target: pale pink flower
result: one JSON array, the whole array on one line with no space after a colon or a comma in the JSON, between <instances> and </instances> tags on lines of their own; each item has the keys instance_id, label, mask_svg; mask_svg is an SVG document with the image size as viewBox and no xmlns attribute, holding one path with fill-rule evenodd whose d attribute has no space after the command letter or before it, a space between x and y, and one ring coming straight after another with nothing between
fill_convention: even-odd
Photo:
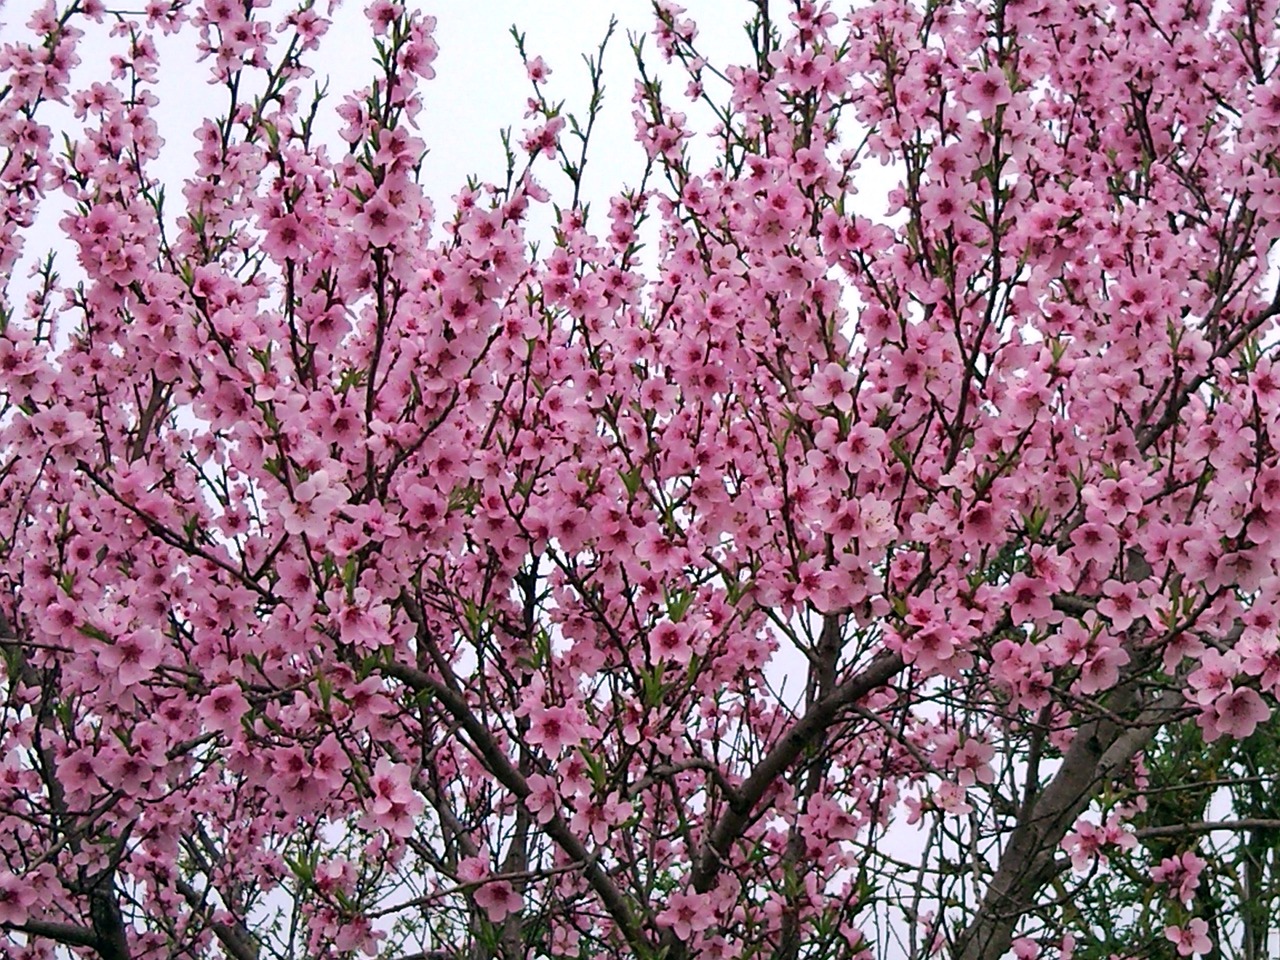
<instances>
[{"instance_id":1,"label":"pale pink flower","mask_svg":"<svg viewBox=\"0 0 1280 960\"><path fill-rule=\"evenodd\" d=\"M1121 668L1130 662L1130 654L1114 641L1099 647L1098 651L1081 667L1078 690L1087 697L1109 689L1118 682Z\"/></svg>"},{"instance_id":2,"label":"pale pink flower","mask_svg":"<svg viewBox=\"0 0 1280 960\"><path fill-rule=\"evenodd\" d=\"M538 704L530 712L530 730L527 738L530 745L541 746L548 756L554 759L567 747L578 743L583 738L578 726L578 719L575 711L565 706L544 707Z\"/></svg>"},{"instance_id":3,"label":"pale pink flower","mask_svg":"<svg viewBox=\"0 0 1280 960\"><path fill-rule=\"evenodd\" d=\"M536 56L526 64L527 72L530 80L536 84L544 83L552 71L547 65L541 56Z\"/></svg>"},{"instance_id":4,"label":"pale pink flower","mask_svg":"<svg viewBox=\"0 0 1280 960\"><path fill-rule=\"evenodd\" d=\"M234 683L226 683L214 688L208 695L201 700L197 708L197 713L204 722L207 729L214 730L229 735L234 735L239 731L242 718L248 709L248 704L238 685Z\"/></svg>"},{"instance_id":5,"label":"pale pink flower","mask_svg":"<svg viewBox=\"0 0 1280 960\"><path fill-rule=\"evenodd\" d=\"M1208 935L1208 925L1205 920L1198 918L1193 918L1186 927L1168 926L1164 932L1166 938L1176 946L1179 956L1186 957L1208 953L1212 948L1212 942Z\"/></svg>"},{"instance_id":6,"label":"pale pink flower","mask_svg":"<svg viewBox=\"0 0 1280 960\"><path fill-rule=\"evenodd\" d=\"M385 247L391 244L409 224L404 214L383 195L379 193L366 201L361 212L353 221L353 226L372 247Z\"/></svg>"},{"instance_id":7,"label":"pale pink flower","mask_svg":"<svg viewBox=\"0 0 1280 960\"><path fill-rule=\"evenodd\" d=\"M8 870L0 869L0 925L11 925L18 926L28 921L29 909L36 902L36 892L29 881L12 873Z\"/></svg>"},{"instance_id":8,"label":"pale pink flower","mask_svg":"<svg viewBox=\"0 0 1280 960\"><path fill-rule=\"evenodd\" d=\"M967 106L975 110L984 118L994 116L997 107L1010 103L1012 98L1008 83L1002 70L998 67L993 66L984 71L968 75L966 83L960 92L960 97Z\"/></svg>"},{"instance_id":9,"label":"pale pink flower","mask_svg":"<svg viewBox=\"0 0 1280 960\"><path fill-rule=\"evenodd\" d=\"M686 941L696 932L704 931L714 924L716 918L711 899L708 895L684 891L676 891L670 895L667 907L657 915L656 919L659 924L671 928L679 940Z\"/></svg>"},{"instance_id":10,"label":"pale pink flower","mask_svg":"<svg viewBox=\"0 0 1280 960\"><path fill-rule=\"evenodd\" d=\"M414 832L415 818L424 810L424 803L412 787L409 768L403 764L395 764L385 759L379 759L369 783L372 798L365 817L365 825L388 831L402 838L410 836Z\"/></svg>"},{"instance_id":11,"label":"pale pink flower","mask_svg":"<svg viewBox=\"0 0 1280 960\"><path fill-rule=\"evenodd\" d=\"M497 880L483 883L477 887L473 895L476 904L485 910L490 921L496 923L501 922L509 916L520 912L523 905L522 899L509 880Z\"/></svg>"},{"instance_id":12,"label":"pale pink flower","mask_svg":"<svg viewBox=\"0 0 1280 960\"><path fill-rule=\"evenodd\" d=\"M1258 692L1248 688L1238 688L1220 697L1213 703L1212 707L1198 718L1198 723L1204 731L1206 740L1211 742L1225 735L1238 739L1245 739L1254 732L1259 724L1270 718L1270 710Z\"/></svg>"},{"instance_id":13,"label":"pale pink flower","mask_svg":"<svg viewBox=\"0 0 1280 960\"><path fill-rule=\"evenodd\" d=\"M1151 877L1153 881L1166 885L1174 899L1184 903L1190 902L1198 885L1200 874L1208 863L1193 851L1189 850L1178 856L1166 858L1152 870Z\"/></svg>"},{"instance_id":14,"label":"pale pink flower","mask_svg":"<svg viewBox=\"0 0 1280 960\"><path fill-rule=\"evenodd\" d=\"M960 746L952 759L951 764L957 771L957 779L960 786L970 786L976 783L989 784L994 782L994 773L989 765L994 753L994 748L984 740L977 737L968 737Z\"/></svg>"}]
</instances>

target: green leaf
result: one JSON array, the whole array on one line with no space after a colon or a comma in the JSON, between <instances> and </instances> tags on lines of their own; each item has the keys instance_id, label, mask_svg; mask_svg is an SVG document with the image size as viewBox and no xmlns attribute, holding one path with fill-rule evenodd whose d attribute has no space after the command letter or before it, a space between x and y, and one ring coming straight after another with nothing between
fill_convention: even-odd
<instances>
[{"instance_id":1,"label":"green leaf","mask_svg":"<svg viewBox=\"0 0 1280 960\"><path fill-rule=\"evenodd\" d=\"M636 467L631 470L622 472L619 475L627 491L629 496L635 496L640 487L641 481L640 467Z\"/></svg>"}]
</instances>

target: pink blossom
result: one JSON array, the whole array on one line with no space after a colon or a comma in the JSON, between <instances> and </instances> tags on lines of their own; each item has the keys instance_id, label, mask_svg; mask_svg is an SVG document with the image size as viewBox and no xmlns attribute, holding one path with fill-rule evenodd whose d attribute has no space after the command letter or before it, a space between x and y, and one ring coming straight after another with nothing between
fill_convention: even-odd
<instances>
[{"instance_id":1,"label":"pink blossom","mask_svg":"<svg viewBox=\"0 0 1280 960\"><path fill-rule=\"evenodd\" d=\"M1075 827L1063 840L1063 847L1068 851L1073 869L1081 872L1097 859L1104 864L1108 862L1104 850L1122 851L1134 848L1137 842L1136 837L1124 827L1123 821L1116 815L1112 815L1104 825L1100 826L1083 819L1076 822Z\"/></svg>"},{"instance_id":2,"label":"pink blossom","mask_svg":"<svg viewBox=\"0 0 1280 960\"><path fill-rule=\"evenodd\" d=\"M903 643L903 653L927 675L944 674L952 670L959 651L954 638L945 623L919 630L908 636Z\"/></svg>"},{"instance_id":3,"label":"pink blossom","mask_svg":"<svg viewBox=\"0 0 1280 960\"><path fill-rule=\"evenodd\" d=\"M1080 562L1093 562L1108 570L1114 561L1118 551L1119 539L1115 529L1108 525L1093 523L1084 523L1070 535L1074 546L1073 552Z\"/></svg>"},{"instance_id":4,"label":"pink blossom","mask_svg":"<svg viewBox=\"0 0 1280 960\"><path fill-rule=\"evenodd\" d=\"M1115 479L1107 478L1094 485L1088 485L1081 492L1082 499L1089 507L1088 514L1090 521L1118 527L1130 516L1138 513L1142 507L1142 497L1135 483L1127 478Z\"/></svg>"},{"instance_id":5,"label":"pink blossom","mask_svg":"<svg viewBox=\"0 0 1280 960\"><path fill-rule=\"evenodd\" d=\"M968 802L964 789L955 783L945 782L939 784L933 791L930 798L937 809L946 815L958 817L966 815L973 812L973 806Z\"/></svg>"},{"instance_id":6,"label":"pink blossom","mask_svg":"<svg viewBox=\"0 0 1280 960\"><path fill-rule=\"evenodd\" d=\"M1000 68L992 67L984 71L976 73L967 78L967 82L961 92L961 97L969 107L976 110L984 117L989 117L994 114L997 107L1007 105L1011 100L1011 95L1006 78Z\"/></svg>"},{"instance_id":7,"label":"pink blossom","mask_svg":"<svg viewBox=\"0 0 1280 960\"><path fill-rule=\"evenodd\" d=\"M546 157L553 158L559 141L559 135L565 124L565 119L561 117L554 117L545 124L537 127L526 133L522 144L525 151L531 155L540 153Z\"/></svg>"},{"instance_id":8,"label":"pink blossom","mask_svg":"<svg viewBox=\"0 0 1280 960\"><path fill-rule=\"evenodd\" d=\"M526 67L529 79L536 84L544 83L552 72L541 56L538 56L527 62Z\"/></svg>"},{"instance_id":9,"label":"pink blossom","mask_svg":"<svg viewBox=\"0 0 1280 960\"><path fill-rule=\"evenodd\" d=\"M434 20L402 0L367 0L351 60L366 76L312 114L334 3L146 0L134 10L37 0L0 50L0 653L0 926L31 955L78 951L114 883L135 955L208 953L210 930L243 924L248 941L298 919L298 952L321 958L377 949L382 931L452 924L481 946L534 920L538 952L568 956L646 947L731 960L746 951L864 954L884 902L867 896L862 875L937 899L882 933L942 954L1010 870L1060 857L1128 884L1147 868L1132 828L1158 786L1138 748L1196 719L1207 741L1257 736L1280 689L1280 393L1270 255L1280 237L1280 89L1257 78L1277 59L1272 10L1258 0L1212 4L793 3L753 25L743 64L726 63L681 7L658 0L652 38L664 64L637 64L628 90L638 169L579 156L598 98L545 99L551 69L529 56L526 129L448 201L424 193L442 168ZM994 938L1020 958L1071 951L1084 923L1048 889L1025 889L1036 917L995 912ZM1206 948L1203 923L1180 926L1210 858L1178 851L1137 883L1139 899L1172 915L1171 940L1184 956ZM189 112L160 114L169 41L196 54ZM884 842L901 818L938 838L904 861ZM972 847L978 862L947 900L956 853ZM1186 764L1189 787L1204 786L1214 764Z\"/></svg>"},{"instance_id":10,"label":"pink blossom","mask_svg":"<svg viewBox=\"0 0 1280 960\"><path fill-rule=\"evenodd\" d=\"M1053 612L1052 593L1047 584L1024 574L1019 573L1012 578L1008 587L1011 615L1016 623L1023 623L1047 620Z\"/></svg>"},{"instance_id":11,"label":"pink blossom","mask_svg":"<svg viewBox=\"0 0 1280 960\"><path fill-rule=\"evenodd\" d=\"M403 6L390 0L375 0L364 10L374 30L375 34L381 36L386 34L391 23L404 14Z\"/></svg>"},{"instance_id":12,"label":"pink blossom","mask_svg":"<svg viewBox=\"0 0 1280 960\"><path fill-rule=\"evenodd\" d=\"M1113 639L1109 644L1100 644L1096 652L1081 668L1078 686L1080 693L1086 696L1091 696L1112 688L1119 680L1120 668L1128 664L1132 657Z\"/></svg>"},{"instance_id":13,"label":"pink blossom","mask_svg":"<svg viewBox=\"0 0 1280 960\"><path fill-rule=\"evenodd\" d=\"M105 671L112 672L123 686L131 686L146 680L163 661L163 639L157 631L146 628L122 634L112 643L100 649L99 661Z\"/></svg>"},{"instance_id":14,"label":"pink blossom","mask_svg":"<svg viewBox=\"0 0 1280 960\"><path fill-rule=\"evenodd\" d=\"M1104 587L1104 597L1098 601L1097 612L1108 618L1112 629L1120 634L1126 631L1135 621L1147 615L1149 608L1147 601L1140 597L1138 585L1134 583L1110 581Z\"/></svg>"},{"instance_id":15,"label":"pink blossom","mask_svg":"<svg viewBox=\"0 0 1280 960\"><path fill-rule=\"evenodd\" d=\"M366 201L361 211L353 221L353 226L370 245L376 247L385 247L391 244L407 226L408 222L401 210L395 206L382 194L378 194Z\"/></svg>"},{"instance_id":16,"label":"pink blossom","mask_svg":"<svg viewBox=\"0 0 1280 960\"><path fill-rule=\"evenodd\" d=\"M670 928L681 941L688 941L694 933L701 932L711 927L716 918L710 898L706 895L687 891L676 891L669 896L667 905L656 917L657 923Z\"/></svg>"},{"instance_id":17,"label":"pink blossom","mask_svg":"<svg viewBox=\"0 0 1280 960\"><path fill-rule=\"evenodd\" d=\"M1204 919L1194 918L1184 927L1170 926L1165 929L1165 937L1176 946L1179 956L1186 957L1208 953L1212 948L1212 942L1208 935L1208 924Z\"/></svg>"},{"instance_id":18,"label":"pink blossom","mask_svg":"<svg viewBox=\"0 0 1280 960\"><path fill-rule=\"evenodd\" d=\"M990 784L994 782L994 773L989 764L995 752L991 745L978 737L969 737L964 740L951 760L951 764L958 772L958 783L962 786L970 786L976 783Z\"/></svg>"},{"instance_id":19,"label":"pink blossom","mask_svg":"<svg viewBox=\"0 0 1280 960\"><path fill-rule=\"evenodd\" d=\"M1051 635L1045 645L1050 661L1056 666L1064 666L1068 664L1083 665L1089 658L1091 650L1096 646L1094 634L1098 629L1095 617L1092 630L1079 620L1073 619L1065 619L1056 632Z\"/></svg>"},{"instance_id":20,"label":"pink blossom","mask_svg":"<svg viewBox=\"0 0 1280 960\"><path fill-rule=\"evenodd\" d=\"M526 780L531 793L525 798L525 804L535 816L539 823L547 824L560 813L561 800L554 778L538 774L533 774Z\"/></svg>"},{"instance_id":21,"label":"pink blossom","mask_svg":"<svg viewBox=\"0 0 1280 960\"><path fill-rule=\"evenodd\" d=\"M409 767L402 764L396 764L381 758L377 763L369 782L371 801L367 809L365 823L376 829L386 830L402 838L410 836L415 830L415 818L423 811L424 803L411 786Z\"/></svg>"},{"instance_id":22,"label":"pink blossom","mask_svg":"<svg viewBox=\"0 0 1280 960\"><path fill-rule=\"evenodd\" d=\"M1258 693L1252 689L1241 687L1221 695L1197 720L1204 732L1206 741L1213 741L1223 736L1230 736L1236 739L1244 739L1251 735L1259 724L1269 719L1271 711Z\"/></svg>"},{"instance_id":23,"label":"pink blossom","mask_svg":"<svg viewBox=\"0 0 1280 960\"><path fill-rule=\"evenodd\" d=\"M285 501L280 509L286 531L291 534L321 537L326 533L333 515L347 500L349 494L344 485L333 480L327 470L319 469L294 488L291 499Z\"/></svg>"},{"instance_id":24,"label":"pink blossom","mask_svg":"<svg viewBox=\"0 0 1280 960\"><path fill-rule=\"evenodd\" d=\"M1274 693L1280 690L1280 639L1275 636L1259 637L1251 637L1245 635L1235 649L1241 659L1241 673L1257 678L1261 687Z\"/></svg>"},{"instance_id":25,"label":"pink blossom","mask_svg":"<svg viewBox=\"0 0 1280 960\"><path fill-rule=\"evenodd\" d=\"M1239 656L1233 651L1223 653L1217 650L1211 649L1204 652L1198 668L1189 675L1188 681L1193 691L1191 699L1202 706L1209 706L1233 690L1233 681L1239 672L1241 664Z\"/></svg>"},{"instance_id":26,"label":"pink blossom","mask_svg":"<svg viewBox=\"0 0 1280 960\"><path fill-rule=\"evenodd\" d=\"M30 909L37 901L37 891L28 880L18 876L6 869L0 869L0 924L19 926L27 921Z\"/></svg>"},{"instance_id":27,"label":"pink blossom","mask_svg":"<svg viewBox=\"0 0 1280 960\"><path fill-rule=\"evenodd\" d=\"M665 619L651 631L649 640L656 659L660 661L669 661L679 664L689 663L692 651L690 647L687 628Z\"/></svg>"},{"instance_id":28,"label":"pink blossom","mask_svg":"<svg viewBox=\"0 0 1280 960\"><path fill-rule=\"evenodd\" d=\"M579 728L577 712L566 706L543 707L539 705L529 711L530 723L528 738L530 744L541 747L550 758L557 758L566 747L574 745L581 741L583 733Z\"/></svg>"},{"instance_id":29,"label":"pink blossom","mask_svg":"<svg viewBox=\"0 0 1280 960\"><path fill-rule=\"evenodd\" d=\"M455 873L458 882L464 884L478 884L487 879L491 873L488 860L481 856L470 856L459 860Z\"/></svg>"},{"instance_id":30,"label":"pink blossom","mask_svg":"<svg viewBox=\"0 0 1280 960\"><path fill-rule=\"evenodd\" d=\"M200 703L197 712L208 728L231 736L239 731L242 718L249 708L238 684L228 683L214 688Z\"/></svg>"},{"instance_id":31,"label":"pink blossom","mask_svg":"<svg viewBox=\"0 0 1280 960\"><path fill-rule=\"evenodd\" d=\"M523 906L522 898L515 890L511 882L506 880L491 880L481 884L475 889L473 896L476 904L486 911L487 916L491 922L498 923L510 916L519 913Z\"/></svg>"},{"instance_id":32,"label":"pink blossom","mask_svg":"<svg viewBox=\"0 0 1280 960\"><path fill-rule=\"evenodd\" d=\"M1166 885L1174 899L1184 903L1189 902L1194 895L1198 885L1200 875L1208 863L1193 851L1189 850L1178 856L1165 858L1151 873L1152 880Z\"/></svg>"}]
</instances>

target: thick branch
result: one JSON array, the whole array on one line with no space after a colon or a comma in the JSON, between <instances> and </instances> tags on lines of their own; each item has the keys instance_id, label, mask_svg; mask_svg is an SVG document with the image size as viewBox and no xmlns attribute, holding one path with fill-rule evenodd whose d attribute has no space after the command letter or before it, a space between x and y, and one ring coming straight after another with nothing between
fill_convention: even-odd
<instances>
[{"instance_id":1,"label":"thick branch","mask_svg":"<svg viewBox=\"0 0 1280 960\"><path fill-rule=\"evenodd\" d=\"M29 919L21 923L0 923L0 930L16 931L29 937L44 938L69 947L81 947L93 950L104 960L128 960L130 953L125 927L115 896L113 884L106 883L90 892L90 909L92 928L69 923L36 919Z\"/></svg>"},{"instance_id":2,"label":"thick branch","mask_svg":"<svg viewBox=\"0 0 1280 960\"><path fill-rule=\"evenodd\" d=\"M1055 854L1065 836L1094 795L1099 785L1114 776L1144 748L1181 703L1181 691L1171 689L1127 724L1120 725L1108 716L1089 722L1077 732L1056 775L1013 831L975 917L957 939L952 955L957 960L998 960L1009 950L1016 922L1030 910L1039 891L1058 871ZM1110 716L1122 715L1138 705L1133 681L1116 693L1120 700Z\"/></svg>"},{"instance_id":3,"label":"thick branch","mask_svg":"<svg viewBox=\"0 0 1280 960\"><path fill-rule=\"evenodd\" d=\"M131 956L127 927L120 906L114 880L114 871L110 871L102 877L89 892L90 915L95 936L94 947L102 960L130 960Z\"/></svg>"},{"instance_id":4,"label":"thick branch","mask_svg":"<svg viewBox=\"0 0 1280 960\"><path fill-rule=\"evenodd\" d=\"M21 924L0 924L0 929L7 929L19 932L31 937L39 937L49 939L68 946L96 948L99 940L92 929L71 924L37 920L29 920Z\"/></svg>"},{"instance_id":5,"label":"thick branch","mask_svg":"<svg viewBox=\"0 0 1280 960\"><path fill-rule=\"evenodd\" d=\"M259 951L253 937L242 924L229 924L213 920L209 926L233 960L258 960ZM177 888L192 909L203 912L208 907L205 900L188 882L178 879Z\"/></svg>"},{"instance_id":6,"label":"thick branch","mask_svg":"<svg viewBox=\"0 0 1280 960\"><path fill-rule=\"evenodd\" d=\"M1217 821L1200 821L1176 824L1168 824L1138 829L1133 832L1139 840L1151 838L1170 837L1217 832L1238 832L1258 830L1280 830L1280 819L1252 818L1244 818L1235 820Z\"/></svg>"},{"instance_id":7,"label":"thick branch","mask_svg":"<svg viewBox=\"0 0 1280 960\"><path fill-rule=\"evenodd\" d=\"M465 731L487 767L501 783L523 802L532 792L524 778L499 747L488 728L477 718L463 697L423 671L394 662L380 667L385 674L400 681L416 691L433 697ZM569 828L559 813L545 825L546 834L567 854L581 864L585 877L629 942L636 943L641 939L640 932L627 901L611 878L602 869L580 839Z\"/></svg>"},{"instance_id":8,"label":"thick branch","mask_svg":"<svg viewBox=\"0 0 1280 960\"><path fill-rule=\"evenodd\" d=\"M906 665L899 654L886 652L877 656L864 670L835 688L830 694L815 702L763 758L739 788L735 797L711 830L692 875L692 887L703 894L712 889L724 856L753 820L757 807L768 791L809 745L813 744L840 714L897 674Z\"/></svg>"}]
</instances>

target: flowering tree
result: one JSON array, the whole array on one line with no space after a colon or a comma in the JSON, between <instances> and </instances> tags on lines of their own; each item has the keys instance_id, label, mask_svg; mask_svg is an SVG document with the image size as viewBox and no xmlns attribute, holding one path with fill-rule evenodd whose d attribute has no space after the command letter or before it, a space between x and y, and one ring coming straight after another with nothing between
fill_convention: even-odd
<instances>
[{"instance_id":1,"label":"flowering tree","mask_svg":"<svg viewBox=\"0 0 1280 960\"><path fill-rule=\"evenodd\" d=\"M659 1L650 45L635 40L634 120L645 173L592 219L579 193L602 89L600 55L590 59L591 99L575 118L544 95L547 64L528 56L533 124L509 143L506 182L468 185L438 214L419 183L432 124L418 97L436 54L431 18L388 0L367 8L376 75L336 105L340 136L325 142L334 102L311 92L329 20L314 0L153 0L140 12L89 0L50 0L0 52L0 272L9 279L0 319L0 954L7 958L402 956L716 958L1183 956L1267 951L1268 923L1242 912L1250 890L1204 886L1213 831L1271 842L1277 823L1239 798L1226 823L1208 800L1217 783L1265 783L1277 764L1265 731L1280 682L1280 461L1272 329L1280 309L1267 259L1280 231L1280 42L1275 1L876 0L840 16L826 6L754 4L743 65L709 63L686 11ZM195 123L194 172L170 184L153 113L164 91L156 38L191 35L229 108ZM33 226L56 199L74 265L32 252ZM886 213L855 196L872 159L898 180ZM1092 907L1110 889L1140 940L1117 945ZM1169 814L1179 787L1198 790L1199 806ZM111 65L82 83L83 59Z\"/></svg>"}]
</instances>

